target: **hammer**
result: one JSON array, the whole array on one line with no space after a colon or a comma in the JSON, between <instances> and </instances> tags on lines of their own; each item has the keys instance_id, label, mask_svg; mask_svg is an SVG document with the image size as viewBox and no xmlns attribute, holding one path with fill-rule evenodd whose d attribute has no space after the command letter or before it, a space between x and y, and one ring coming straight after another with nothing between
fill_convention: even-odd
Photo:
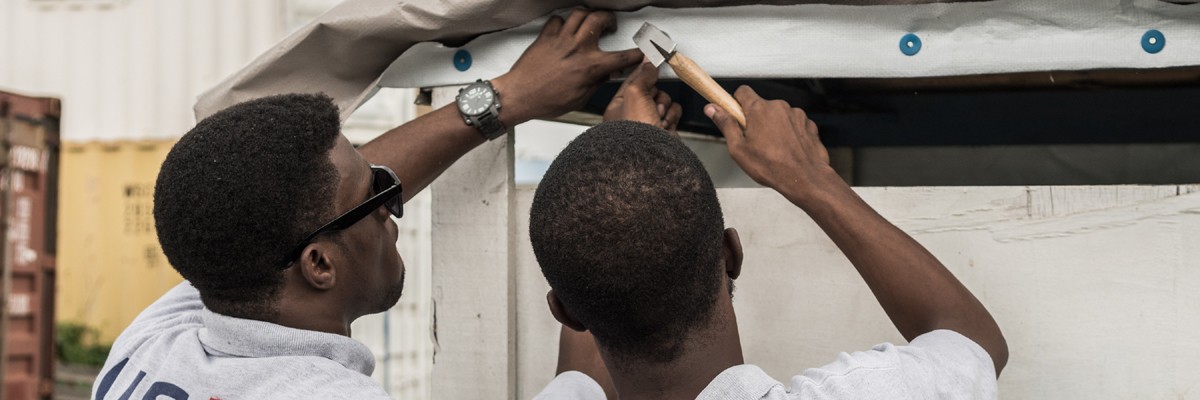
<instances>
[{"instance_id":1,"label":"hammer","mask_svg":"<svg viewBox=\"0 0 1200 400\"><path fill-rule=\"evenodd\" d=\"M659 67L665 61L670 65L680 79L710 102L719 106L734 117L745 128L746 123L743 111L738 102L727 92L714 81L711 76L704 71L691 59L676 51L676 43L664 32L648 22L643 24L633 37L634 41L655 67Z\"/></svg>"}]
</instances>

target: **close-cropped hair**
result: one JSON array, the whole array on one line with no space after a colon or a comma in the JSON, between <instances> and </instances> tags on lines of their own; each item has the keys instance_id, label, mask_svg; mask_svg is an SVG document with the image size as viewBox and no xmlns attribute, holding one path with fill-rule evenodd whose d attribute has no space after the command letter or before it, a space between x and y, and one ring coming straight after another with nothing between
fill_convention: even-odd
<instances>
[{"instance_id":1,"label":"close-cropped hair","mask_svg":"<svg viewBox=\"0 0 1200 400\"><path fill-rule=\"evenodd\" d=\"M158 239L170 264L199 291L206 306L217 313L247 318L266 319L275 312L272 303L281 288L286 255L305 235L332 217L339 176L329 156L340 132L338 110L330 98L322 94L289 94L261 98L234 105L199 122L174 145L163 163L156 182L153 208Z\"/></svg>"},{"instance_id":2,"label":"close-cropped hair","mask_svg":"<svg viewBox=\"0 0 1200 400\"><path fill-rule=\"evenodd\" d=\"M721 263L724 221L713 183L697 156L677 138L654 126L628 121L611 121L594 126L570 143L551 165L538 186L530 212L530 237L536 258L547 281L570 314L592 332L599 343L615 355L653 362L668 362L677 358L690 331L710 321L724 273Z\"/></svg>"}]
</instances>

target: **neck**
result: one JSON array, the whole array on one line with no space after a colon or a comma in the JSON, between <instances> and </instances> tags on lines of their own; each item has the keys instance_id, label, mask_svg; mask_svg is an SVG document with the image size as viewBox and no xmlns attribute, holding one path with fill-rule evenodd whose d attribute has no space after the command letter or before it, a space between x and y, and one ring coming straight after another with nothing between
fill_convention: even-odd
<instances>
[{"instance_id":1,"label":"neck","mask_svg":"<svg viewBox=\"0 0 1200 400\"><path fill-rule=\"evenodd\" d=\"M335 334L349 337L351 333L350 324L351 321L336 315L330 315L322 313L314 313L315 310L302 308L289 310L285 307L281 307L280 312L272 322L279 325L297 329L301 329Z\"/></svg>"},{"instance_id":2,"label":"neck","mask_svg":"<svg viewBox=\"0 0 1200 400\"><path fill-rule=\"evenodd\" d=\"M271 322L286 327L322 332L346 336L350 336L351 332L350 325L355 318L346 314L333 294L328 292L320 292L305 288L298 288L286 284L281 292L278 307L278 312Z\"/></svg>"},{"instance_id":3,"label":"neck","mask_svg":"<svg viewBox=\"0 0 1200 400\"><path fill-rule=\"evenodd\" d=\"M622 367L609 369L614 385L622 400L657 399L695 399L714 378L726 369L744 363L737 325L730 300L720 300L716 312L708 327L695 332L689 337L689 341L680 357L670 363L657 363L621 362L614 358L606 351L601 350L607 366L618 365Z\"/></svg>"}]
</instances>

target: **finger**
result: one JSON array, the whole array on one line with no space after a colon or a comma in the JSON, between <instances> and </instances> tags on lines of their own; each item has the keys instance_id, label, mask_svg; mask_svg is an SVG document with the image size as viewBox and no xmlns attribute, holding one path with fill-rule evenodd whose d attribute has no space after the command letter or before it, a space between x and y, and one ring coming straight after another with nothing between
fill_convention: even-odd
<instances>
[{"instance_id":1,"label":"finger","mask_svg":"<svg viewBox=\"0 0 1200 400\"><path fill-rule=\"evenodd\" d=\"M567 18L560 32L571 35L575 35L578 30L585 19L590 14L587 10L580 8L575 8Z\"/></svg>"},{"instance_id":2,"label":"finger","mask_svg":"<svg viewBox=\"0 0 1200 400\"><path fill-rule=\"evenodd\" d=\"M634 68L624 80L613 97L618 97L623 96L626 91L628 87L632 86L637 79L638 74L641 72L642 66L640 65Z\"/></svg>"},{"instance_id":3,"label":"finger","mask_svg":"<svg viewBox=\"0 0 1200 400\"><path fill-rule=\"evenodd\" d=\"M551 36L558 34L561 30L565 21L561 17L557 15L552 15L547 21L543 27L540 37Z\"/></svg>"},{"instance_id":4,"label":"finger","mask_svg":"<svg viewBox=\"0 0 1200 400\"><path fill-rule=\"evenodd\" d=\"M599 78L607 79L612 73L626 69L640 62L644 56L639 49L635 48L621 51L609 52L600 52L600 58L595 63L597 66L594 71L598 75L594 78L601 79ZM655 82L657 81L657 69L654 69L653 77Z\"/></svg>"},{"instance_id":5,"label":"finger","mask_svg":"<svg viewBox=\"0 0 1200 400\"><path fill-rule=\"evenodd\" d=\"M809 121L807 114L803 109L799 108L792 108L792 112L795 118L799 121Z\"/></svg>"},{"instance_id":6,"label":"finger","mask_svg":"<svg viewBox=\"0 0 1200 400\"><path fill-rule=\"evenodd\" d=\"M587 43L598 43L600 36L609 31L615 29L616 25L615 15L610 12L604 11L596 11L587 15L576 33L576 38L581 41Z\"/></svg>"},{"instance_id":7,"label":"finger","mask_svg":"<svg viewBox=\"0 0 1200 400\"><path fill-rule=\"evenodd\" d=\"M808 117L805 111L800 108L792 108L791 111L792 115L791 118L793 127L804 134L805 137L810 137L815 135L815 124Z\"/></svg>"},{"instance_id":8,"label":"finger","mask_svg":"<svg viewBox=\"0 0 1200 400\"><path fill-rule=\"evenodd\" d=\"M725 111L719 107L713 104L707 104L704 109L705 113L725 136L729 147L739 146L745 138L742 129L737 121Z\"/></svg>"},{"instance_id":9,"label":"finger","mask_svg":"<svg viewBox=\"0 0 1200 400\"><path fill-rule=\"evenodd\" d=\"M670 106L664 118L667 123L666 129L673 132L676 131L678 124L682 114L682 109L681 105L677 103L670 104Z\"/></svg>"},{"instance_id":10,"label":"finger","mask_svg":"<svg viewBox=\"0 0 1200 400\"><path fill-rule=\"evenodd\" d=\"M734 94L736 99L744 109L749 107L754 104L763 100L752 88L746 85L741 85Z\"/></svg>"},{"instance_id":11,"label":"finger","mask_svg":"<svg viewBox=\"0 0 1200 400\"><path fill-rule=\"evenodd\" d=\"M633 69L633 70L620 86L614 95L614 99L626 96L627 89L633 86L644 90L646 85L644 81L649 79L653 82L657 82L657 69L648 63L644 63ZM650 87L654 88L653 83L650 83ZM649 77L644 75L652 75Z\"/></svg>"},{"instance_id":12,"label":"finger","mask_svg":"<svg viewBox=\"0 0 1200 400\"><path fill-rule=\"evenodd\" d=\"M641 93L645 93L650 94L656 89L655 84L657 82L659 70L649 63L642 63L630 74L626 81L625 85L631 86L641 90Z\"/></svg>"},{"instance_id":13,"label":"finger","mask_svg":"<svg viewBox=\"0 0 1200 400\"><path fill-rule=\"evenodd\" d=\"M671 96L664 91L660 91L655 97L655 101L657 104L664 111L659 111L662 116L664 112L671 104Z\"/></svg>"},{"instance_id":14,"label":"finger","mask_svg":"<svg viewBox=\"0 0 1200 400\"><path fill-rule=\"evenodd\" d=\"M617 109L623 106L625 99L623 96L615 96L610 102L606 108L606 112Z\"/></svg>"},{"instance_id":15,"label":"finger","mask_svg":"<svg viewBox=\"0 0 1200 400\"><path fill-rule=\"evenodd\" d=\"M806 124L808 120L805 116L796 113L794 108L790 117L791 118L786 118L787 123L790 125L796 136L798 136L801 141L807 140L809 135L808 128Z\"/></svg>"}]
</instances>

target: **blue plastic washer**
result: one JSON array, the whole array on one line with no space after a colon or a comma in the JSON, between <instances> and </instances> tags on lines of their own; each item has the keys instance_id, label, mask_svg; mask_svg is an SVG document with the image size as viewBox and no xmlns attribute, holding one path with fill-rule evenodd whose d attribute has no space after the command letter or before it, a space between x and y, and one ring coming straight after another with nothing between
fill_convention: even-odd
<instances>
[{"instance_id":1,"label":"blue plastic washer","mask_svg":"<svg viewBox=\"0 0 1200 400\"><path fill-rule=\"evenodd\" d=\"M1154 54L1162 51L1165 46L1165 36L1159 31L1155 29L1151 29L1144 34L1141 40L1142 47L1147 53Z\"/></svg>"},{"instance_id":2,"label":"blue plastic washer","mask_svg":"<svg viewBox=\"0 0 1200 400\"><path fill-rule=\"evenodd\" d=\"M916 35L912 33L908 33L902 37L899 43L900 51L907 56L912 56L917 54L921 50L922 44L921 39Z\"/></svg>"},{"instance_id":3,"label":"blue plastic washer","mask_svg":"<svg viewBox=\"0 0 1200 400\"><path fill-rule=\"evenodd\" d=\"M453 63L455 68L460 71L467 71L471 67L472 63L472 58L470 53L466 50L459 49L461 50L456 51L453 57Z\"/></svg>"}]
</instances>

